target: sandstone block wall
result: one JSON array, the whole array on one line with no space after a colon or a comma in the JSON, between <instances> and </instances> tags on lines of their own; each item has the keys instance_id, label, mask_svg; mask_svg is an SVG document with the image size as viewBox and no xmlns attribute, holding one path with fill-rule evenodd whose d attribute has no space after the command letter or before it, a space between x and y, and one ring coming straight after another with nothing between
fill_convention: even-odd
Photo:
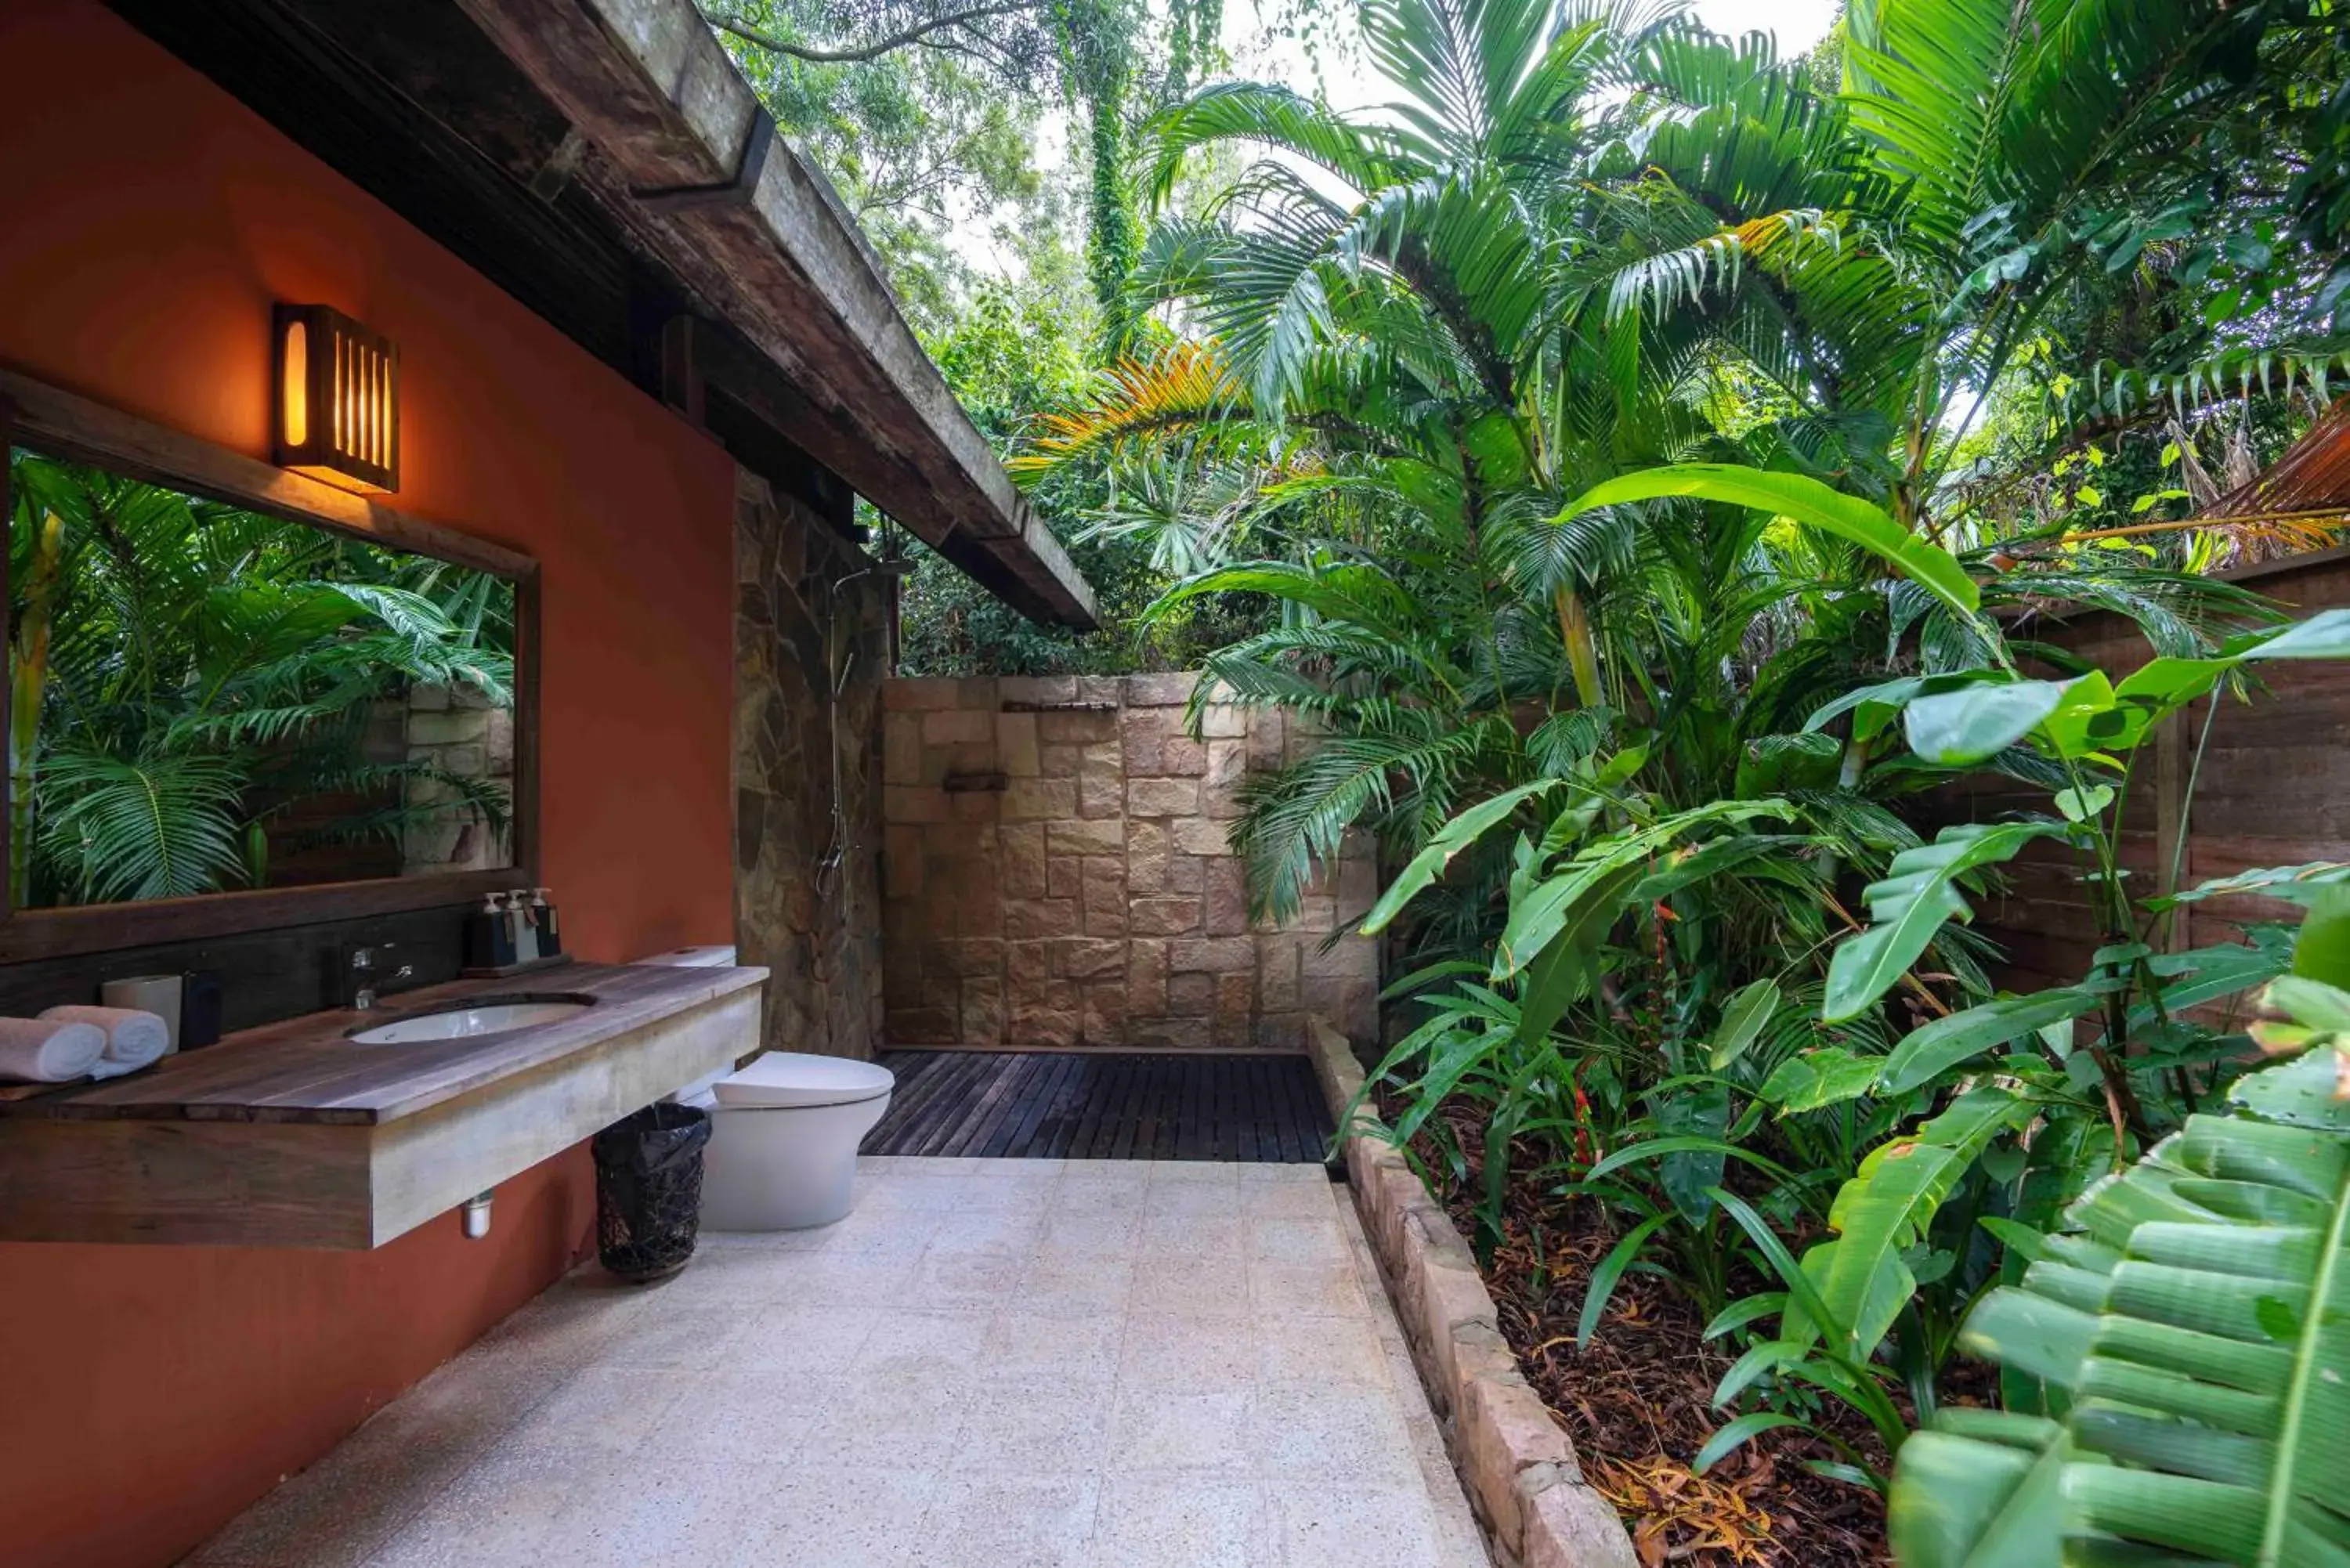
<instances>
[{"instance_id":1,"label":"sandstone block wall","mask_svg":"<svg viewBox=\"0 0 2350 1568\"><path fill-rule=\"evenodd\" d=\"M894 679L883 686L883 910L886 1036L895 1044L1302 1049L1305 1016L1316 1012L1366 1041L1377 1035L1378 947L1357 934L1323 947L1341 920L1360 918L1377 896L1376 862L1369 841L1353 843L1289 929L1258 929L1249 922L1241 866L1226 838L1246 773L1279 765L1310 738L1287 732L1280 713L1211 705L1195 738L1183 722L1196 676L1189 672L1118 678Z\"/></svg>"},{"instance_id":2,"label":"sandstone block wall","mask_svg":"<svg viewBox=\"0 0 2350 1568\"><path fill-rule=\"evenodd\" d=\"M405 754L411 763L427 763L453 777L491 780L512 798L515 767L514 714L510 708L493 706L479 688L462 683L454 686L419 684L410 689L403 710ZM437 807L431 816L411 824L402 837L403 876L492 868L512 865L510 836L494 832L452 787L432 777L410 780L405 786L410 802Z\"/></svg>"}]
</instances>

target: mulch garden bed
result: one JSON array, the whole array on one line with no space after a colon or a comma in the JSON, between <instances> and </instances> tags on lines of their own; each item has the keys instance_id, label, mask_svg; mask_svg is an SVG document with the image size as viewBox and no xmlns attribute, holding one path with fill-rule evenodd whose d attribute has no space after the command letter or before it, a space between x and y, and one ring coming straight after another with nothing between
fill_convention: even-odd
<instances>
[{"instance_id":1,"label":"mulch garden bed","mask_svg":"<svg viewBox=\"0 0 2350 1568\"><path fill-rule=\"evenodd\" d=\"M1700 1477L1690 1461L1725 1417L1711 1405L1711 1391L1734 1357L1705 1338L1700 1313L1669 1280L1636 1272L1623 1277L1588 1350L1574 1344L1586 1277L1617 1241L1599 1206L1587 1199L1548 1199L1521 1184L1504 1218L1504 1239L1484 1276L1525 1377L1567 1429L1588 1482L1617 1506L1645 1568L1671 1564L1838 1568L1888 1563L1882 1501L1866 1489L1814 1474L1803 1461L1835 1456L1814 1438L1783 1430L1762 1434ZM1885 1459L1866 1425L1835 1411L1823 1419L1881 1467ZM1463 1237L1474 1235L1472 1199L1460 1191L1444 1198ZM1462 1127L1461 1147L1482 1148L1482 1131ZM1742 1282L1738 1293L1769 1287L1760 1277Z\"/></svg>"}]
</instances>

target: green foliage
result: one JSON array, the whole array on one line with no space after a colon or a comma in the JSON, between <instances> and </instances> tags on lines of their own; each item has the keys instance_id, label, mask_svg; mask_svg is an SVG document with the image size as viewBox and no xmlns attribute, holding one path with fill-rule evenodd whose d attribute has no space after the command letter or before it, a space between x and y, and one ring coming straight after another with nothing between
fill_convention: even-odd
<instances>
[{"instance_id":1,"label":"green foliage","mask_svg":"<svg viewBox=\"0 0 2350 1568\"><path fill-rule=\"evenodd\" d=\"M1893 859L1884 878L1869 885L1865 893L1873 924L1839 945L1830 969L1822 1017L1830 1023L1843 1022L1857 1016L1898 983L1950 918L1969 918L1971 910L1957 888L1960 877L2011 858L2032 840L2059 831L2044 822L1998 825L1970 824L1943 829L1933 844L1906 850Z\"/></svg>"},{"instance_id":2,"label":"green foliage","mask_svg":"<svg viewBox=\"0 0 2350 1568\"><path fill-rule=\"evenodd\" d=\"M1914 1565L2068 1562L2091 1541L2123 1541L2205 1562L2264 1565L2341 1561L2350 1547L2338 1482L2349 1464L2350 1393L2340 1370L2350 1355L2345 1231L2350 1230L2350 1116L2332 1093L2285 1099L2277 1085L2303 1069L2299 1063L2247 1078L2234 1096L2267 1114L2197 1116L2120 1178L2083 1198L2017 1286L1991 1293L1969 1322L1966 1344L2064 1392L2062 1417L1956 1411L1905 1446L1892 1497L1891 1534L1901 1561ZM2313 1062L2331 1081L2332 1061Z\"/></svg>"},{"instance_id":3,"label":"green foliage","mask_svg":"<svg viewBox=\"0 0 2350 1568\"><path fill-rule=\"evenodd\" d=\"M2241 554L2317 536L2190 520L2306 421L2345 361L2343 33L2332 5L1868 0L1806 61L1632 4L1555 7L1528 0L1373 0L1358 21L1392 109L1351 115L1281 85L1207 80L1197 11L1171 11L1170 67L1088 44L1066 57L1092 149L1085 251L1060 250L1050 291L990 293L934 340L951 379L1134 637L1114 647L1014 631L925 565L909 595L909 661L922 669L1094 669L1200 662L1232 701L1273 710L1313 744L1248 784L1233 835L1257 915L1294 916L1351 832L1374 834L1397 877L1361 921L1416 972L1392 988L1402 1033L1378 1070L1399 1141L1431 1181L1467 1195L1488 1258L1527 1202L1574 1201L1616 1238L1585 1284L1577 1338L1607 1333L1608 1301L1633 1272L1669 1274L1734 1355L1700 1469L1762 1437L1827 1473L1875 1487L1968 1439L1967 1530L1939 1522L1949 1562L2056 1561L2043 1521L2201 1552L2335 1526L2271 1488L2175 1537L2136 1534L2151 1476L2205 1435L2165 1428L2116 1464L2055 1336L2019 1334L1998 1413L1944 1409L1949 1358L2037 1286L2079 1314L2085 1252L2063 1217L2165 1204L2287 1210L2225 1158L2195 1170L2177 1152L2262 1115L2282 1122L2331 1106L2330 1065L2243 1076L2251 1041L2326 1064L2350 1030L2350 994L2286 968L2289 931L2173 952L2175 911L2203 897L2257 890L2323 907L2350 875L2331 864L2254 873L2159 898L2180 867L2128 880L2122 839L2146 742L2191 703L2247 697L2266 661L2350 654L2350 619L2300 623L2208 572ZM2018 857L2074 878L2101 945L2085 974L2027 996L1995 993L1970 915ZM2106 609L2139 628L2155 657L2124 674L2016 638L2051 609ZM1915 808L1959 774L1983 769L2026 793L2032 809L1955 826ZM2249 1449L2220 1443L2198 1476L2241 1486ZM2257 1276L2300 1302L2298 1240ZM2237 1014L2262 985L2290 1017L2240 1033ZM2123 1511L2064 1513L2101 1489Z\"/></svg>"},{"instance_id":4,"label":"green foliage","mask_svg":"<svg viewBox=\"0 0 2350 1568\"><path fill-rule=\"evenodd\" d=\"M1558 515L1560 525L1596 507L1679 494L1749 507L1837 536L1898 567L1960 616L1971 616L1981 601L1977 587L1962 566L1943 548L1914 535L1877 507L1838 492L1820 481L1803 474L1773 473L1726 464L1679 464L1626 474L1594 487Z\"/></svg>"},{"instance_id":5,"label":"green foliage","mask_svg":"<svg viewBox=\"0 0 2350 1568\"><path fill-rule=\"evenodd\" d=\"M1222 0L1176 0L1159 13L1128 0L711 0L702 10L780 126L806 148L837 189L919 325L935 333L952 329L984 281L965 252L974 220L1016 254L1024 239L1078 221L1103 337L1096 348L1122 348L1132 327L1122 301L1139 241L1130 169L1132 124L1222 64ZM1048 116L1074 107L1084 114L1083 195L1038 167L1037 145Z\"/></svg>"},{"instance_id":6,"label":"green foliage","mask_svg":"<svg viewBox=\"0 0 2350 1568\"><path fill-rule=\"evenodd\" d=\"M372 764L362 754L363 733L375 706L416 683L472 686L494 707L514 701L512 587L481 573L387 552L316 529L20 451L11 457L12 887L20 906L170 898L265 882L269 829L298 802L343 794L376 799L307 833L324 839L392 838L442 806L407 799L410 785L428 783L494 831L504 831L509 809L503 787L402 761Z\"/></svg>"},{"instance_id":7,"label":"green foliage","mask_svg":"<svg viewBox=\"0 0 2350 1568\"><path fill-rule=\"evenodd\" d=\"M1132 502L1134 482L1106 461L1064 463L1029 489L1027 500L1060 537L1097 596L1104 630L1084 635L1029 622L910 536L898 535L886 547L917 562L901 597L899 671L915 675L1100 673L1192 668L1216 648L1262 625L1263 614L1245 599L1225 598L1143 627L1144 611L1167 587L1173 574L1148 531L1101 524ZM1051 412L1089 389L1097 323L1082 267L1067 249L1047 237L1029 247L1023 282L984 286L949 329L926 340L951 388L997 451L1014 454L1035 442Z\"/></svg>"}]
</instances>

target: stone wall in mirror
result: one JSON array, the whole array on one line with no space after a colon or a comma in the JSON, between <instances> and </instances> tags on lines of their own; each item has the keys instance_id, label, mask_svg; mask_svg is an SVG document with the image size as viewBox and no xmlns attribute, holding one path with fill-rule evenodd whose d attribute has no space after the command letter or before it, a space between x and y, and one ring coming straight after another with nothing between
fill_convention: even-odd
<instances>
[{"instance_id":1,"label":"stone wall in mirror","mask_svg":"<svg viewBox=\"0 0 2350 1568\"><path fill-rule=\"evenodd\" d=\"M516 589L508 578L18 448L9 452L7 901L15 909L63 908L502 867L513 865Z\"/></svg>"}]
</instances>

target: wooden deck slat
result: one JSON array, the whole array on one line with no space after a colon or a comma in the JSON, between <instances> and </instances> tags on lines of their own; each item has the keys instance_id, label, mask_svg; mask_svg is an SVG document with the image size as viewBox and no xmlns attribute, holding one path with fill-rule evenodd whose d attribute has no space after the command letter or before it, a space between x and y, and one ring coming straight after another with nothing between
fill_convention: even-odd
<instances>
[{"instance_id":1,"label":"wooden deck slat","mask_svg":"<svg viewBox=\"0 0 2350 1568\"><path fill-rule=\"evenodd\" d=\"M1292 1106L1286 1075L1275 1076L1271 1083L1270 1114L1276 1118L1282 1129L1283 1158L1310 1163L1318 1160L1321 1154L1320 1121L1301 1124ZM1315 1106L1326 1109L1317 1082L1313 1097Z\"/></svg>"},{"instance_id":2,"label":"wooden deck slat","mask_svg":"<svg viewBox=\"0 0 2350 1568\"><path fill-rule=\"evenodd\" d=\"M1137 1158L1136 1146L1142 1112L1146 1100L1149 1078L1148 1062L1132 1061L1128 1064L1128 1083L1121 1100L1117 1123L1106 1158L1123 1159Z\"/></svg>"},{"instance_id":3,"label":"wooden deck slat","mask_svg":"<svg viewBox=\"0 0 2350 1568\"><path fill-rule=\"evenodd\" d=\"M868 1141L882 1140L909 1153L932 1153L931 1140L942 1134L941 1118L961 1101L966 1088L980 1082L986 1072L986 1064L962 1060L941 1054L925 1054L935 1062L917 1080L910 1101L900 1116L893 1094L893 1110Z\"/></svg>"},{"instance_id":4,"label":"wooden deck slat","mask_svg":"<svg viewBox=\"0 0 2350 1568\"><path fill-rule=\"evenodd\" d=\"M1235 1064L1235 1096L1240 1108L1237 1116L1238 1157L1242 1161L1253 1163L1269 1158L1260 1152L1264 1126L1261 1112L1262 1085L1256 1062L1243 1061Z\"/></svg>"},{"instance_id":5,"label":"wooden deck slat","mask_svg":"<svg viewBox=\"0 0 2350 1568\"><path fill-rule=\"evenodd\" d=\"M1180 1075L1178 1085L1180 1099L1178 1120L1177 1158L1188 1159L1205 1159L1212 1157L1212 1147L1207 1142L1211 1132L1205 1090L1216 1065L1211 1062L1201 1064L1202 1069Z\"/></svg>"},{"instance_id":6,"label":"wooden deck slat","mask_svg":"<svg viewBox=\"0 0 2350 1568\"><path fill-rule=\"evenodd\" d=\"M1161 1114L1161 1104L1167 1082L1163 1060L1154 1059L1142 1064L1140 1092L1135 1117L1135 1135L1131 1148L1124 1158L1152 1159L1162 1158L1158 1147L1158 1140L1162 1125L1172 1126Z\"/></svg>"},{"instance_id":7,"label":"wooden deck slat","mask_svg":"<svg viewBox=\"0 0 2350 1568\"><path fill-rule=\"evenodd\" d=\"M1334 1127L1319 1085L1309 1067L1293 1075L1285 1075L1282 1086L1290 1106L1290 1123L1298 1134L1301 1147L1298 1158L1302 1161L1318 1163L1326 1159Z\"/></svg>"},{"instance_id":8,"label":"wooden deck slat","mask_svg":"<svg viewBox=\"0 0 2350 1568\"><path fill-rule=\"evenodd\" d=\"M1273 1141L1264 1157L1269 1159L1289 1162L1301 1160L1301 1141L1290 1117L1284 1114L1284 1103L1279 1084L1274 1075L1264 1074L1260 1077L1261 1112L1262 1125Z\"/></svg>"},{"instance_id":9,"label":"wooden deck slat","mask_svg":"<svg viewBox=\"0 0 2350 1568\"><path fill-rule=\"evenodd\" d=\"M1219 1153L1227 1160L1254 1162L1256 1158L1254 1128L1250 1117L1247 1091L1247 1071L1249 1064L1244 1060L1234 1060L1222 1064L1219 1108L1222 1147Z\"/></svg>"},{"instance_id":10,"label":"wooden deck slat","mask_svg":"<svg viewBox=\"0 0 2350 1568\"><path fill-rule=\"evenodd\" d=\"M942 1084L962 1067L943 1054L924 1054L919 1056L910 1055L891 1064L898 1079L888 1112L868 1137L875 1141L888 1141L897 1137L901 1130L916 1121L921 1111L940 1091Z\"/></svg>"},{"instance_id":11,"label":"wooden deck slat","mask_svg":"<svg viewBox=\"0 0 2350 1568\"><path fill-rule=\"evenodd\" d=\"M1152 1063L1152 1092L1148 1121L1152 1130L1149 1157L1155 1159L1178 1158L1177 1140L1181 1114L1180 1082L1167 1058Z\"/></svg>"},{"instance_id":12,"label":"wooden deck slat","mask_svg":"<svg viewBox=\"0 0 2350 1568\"><path fill-rule=\"evenodd\" d=\"M1301 1164L1321 1159L1329 1117L1304 1057L1086 1052L1001 1052L943 1050L887 1053L882 1061L899 1075L890 1110L866 1138L865 1153L892 1155L976 1155L983 1158L1167 1158Z\"/></svg>"},{"instance_id":13,"label":"wooden deck slat","mask_svg":"<svg viewBox=\"0 0 2350 1568\"><path fill-rule=\"evenodd\" d=\"M993 1157L1028 1157L1036 1134L1069 1078L1082 1066L1082 1060L1072 1056L1058 1056L1042 1060L1029 1071L1029 1082L1014 1112L1007 1117L1009 1132L991 1140L987 1153Z\"/></svg>"},{"instance_id":14,"label":"wooden deck slat","mask_svg":"<svg viewBox=\"0 0 2350 1568\"><path fill-rule=\"evenodd\" d=\"M1002 1071L985 1073L980 1077L975 1092L958 1108L961 1114L949 1113L952 1122L944 1137L938 1141L934 1152L943 1156L959 1157L971 1152L983 1138L1010 1098L1016 1080L1024 1075L1025 1064L1017 1058L1004 1064Z\"/></svg>"},{"instance_id":15,"label":"wooden deck slat","mask_svg":"<svg viewBox=\"0 0 2350 1568\"><path fill-rule=\"evenodd\" d=\"M1125 1080L1128 1075L1123 1061L1113 1059L1098 1064L1096 1082L1089 1085L1078 1116L1071 1118L1070 1137L1066 1146L1055 1151L1070 1158L1101 1158L1097 1151L1115 1134L1116 1108L1128 1091Z\"/></svg>"},{"instance_id":16,"label":"wooden deck slat","mask_svg":"<svg viewBox=\"0 0 2350 1568\"><path fill-rule=\"evenodd\" d=\"M916 1140L923 1152L931 1152L933 1140L941 1139L947 1131L951 1115L966 1096L985 1081L985 1064L949 1059L936 1066L921 1086L928 1092L915 1108L907 1124L908 1135Z\"/></svg>"},{"instance_id":17,"label":"wooden deck slat","mask_svg":"<svg viewBox=\"0 0 2350 1568\"><path fill-rule=\"evenodd\" d=\"M1110 1071L1108 1064L1089 1058L1080 1061L1075 1072L1064 1083L1037 1135L1032 1152L1040 1158L1066 1158L1076 1138L1086 1108L1107 1091L1103 1081Z\"/></svg>"}]
</instances>

